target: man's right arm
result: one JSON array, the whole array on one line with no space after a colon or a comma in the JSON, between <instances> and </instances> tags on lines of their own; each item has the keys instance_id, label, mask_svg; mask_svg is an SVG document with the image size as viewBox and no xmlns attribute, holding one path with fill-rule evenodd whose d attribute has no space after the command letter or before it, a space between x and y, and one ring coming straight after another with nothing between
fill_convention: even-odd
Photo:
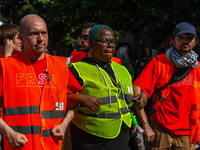
<instances>
[{"instance_id":1,"label":"man's right arm","mask_svg":"<svg viewBox=\"0 0 200 150\"><path fill-rule=\"evenodd\" d=\"M140 108L144 108L146 106L148 99L148 98L147 94L143 91L141 89L138 85L134 84L133 85L133 92L134 98L133 99L134 103L138 103L138 104Z\"/></svg>"},{"instance_id":2,"label":"man's right arm","mask_svg":"<svg viewBox=\"0 0 200 150\"><path fill-rule=\"evenodd\" d=\"M0 118L0 133L1 133L6 137L13 148L16 148L26 145L26 144L28 141L25 135L18 132L16 132L10 127L6 124L2 118ZM3 101L3 97L0 98L0 104L2 108Z\"/></svg>"},{"instance_id":3,"label":"man's right arm","mask_svg":"<svg viewBox=\"0 0 200 150\"><path fill-rule=\"evenodd\" d=\"M142 123L142 128L144 129L144 133L145 135L146 141L150 142L154 140L155 136L155 134L151 128L148 121L144 108L140 108L138 103L136 103L138 102L134 103L134 108L136 111L138 115L140 120Z\"/></svg>"},{"instance_id":4,"label":"man's right arm","mask_svg":"<svg viewBox=\"0 0 200 150\"><path fill-rule=\"evenodd\" d=\"M141 106L142 103L147 103L148 98L147 94L143 91L142 90L138 85L134 84L133 85L133 89L134 99L133 97L134 108L136 111L139 117L143 127L142 127L144 130L145 137L147 142L153 141L153 140L155 136L155 134L151 128L148 121L147 116L144 109L144 106Z\"/></svg>"}]
</instances>

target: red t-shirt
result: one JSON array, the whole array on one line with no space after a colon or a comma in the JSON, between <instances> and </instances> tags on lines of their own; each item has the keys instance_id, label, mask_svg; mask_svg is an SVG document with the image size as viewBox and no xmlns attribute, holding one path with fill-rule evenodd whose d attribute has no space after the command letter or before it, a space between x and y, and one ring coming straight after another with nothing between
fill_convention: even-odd
<instances>
[{"instance_id":1,"label":"red t-shirt","mask_svg":"<svg viewBox=\"0 0 200 150\"><path fill-rule=\"evenodd\" d=\"M77 51L72 51L70 58L70 63L75 63L80 61L84 58L86 57L87 53L87 52L80 51L76 52Z\"/></svg>"},{"instance_id":2,"label":"red t-shirt","mask_svg":"<svg viewBox=\"0 0 200 150\"><path fill-rule=\"evenodd\" d=\"M13 51L12 55L22 52L20 51L13 50Z\"/></svg>"},{"instance_id":3,"label":"red t-shirt","mask_svg":"<svg viewBox=\"0 0 200 150\"><path fill-rule=\"evenodd\" d=\"M47 74L45 72L47 68L47 59L45 54L45 57L43 59L35 61L36 60L30 60L30 62L31 62L35 72L36 76L38 80L38 82L41 88L43 88L45 81L47 77ZM76 93L81 91L82 89L81 85L80 85L76 79L72 74L69 69L68 71L68 77L67 92L68 94L72 93ZM3 95L2 78L2 71L1 60L0 62L0 86L1 84L0 89L0 97L4 96Z\"/></svg>"},{"instance_id":4,"label":"red t-shirt","mask_svg":"<svg viewBox=\"0 0 200 150\"><path fill-rule=\"evenodd\" d=\"M159 104L157 108L152 115L152 119L153 119L155 123L165 130L173 134L178 135L190 135L190 116L192 101L195 100L197 93L194 94L194 83L199 83L200 74L195 70L200 69L199 65L198 67L192 68L188 76L187 76L182 80L170 85L164 90L165 94L165 99ZM176 69L167 59L165 54L157 56L147 65L139 76L133 83L140 86L143 91L150 97L154 91L155 87L159 88L165 85L169 80L175 71Z\"/></svg>"},{"instance_id":5,"label":"red t-shirt","mask_svg":"<svg viewBox=\"0 0 200 150\"><path fill-rule=\"evenodd\" d=\"M44 85L46 80L47 76L45 72L45 71L47 68L47 63L46 54L43 59L37 60L30 60L30 61L32 65L36 76L38 80L38 82L41 88L43 88Z\"/></svg>"}]
</instances>

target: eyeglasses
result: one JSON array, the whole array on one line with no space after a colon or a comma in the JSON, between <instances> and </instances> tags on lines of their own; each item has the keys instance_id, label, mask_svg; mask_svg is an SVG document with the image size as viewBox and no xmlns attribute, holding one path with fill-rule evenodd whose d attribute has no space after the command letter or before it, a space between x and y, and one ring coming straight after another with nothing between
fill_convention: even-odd
<instances>
[{"instance_id":1,"label":"eyeglasses","mask_svg":"<svg viewBox=\"0 0 200 150\"><path fill-rule=\"evenodd\" d=\"M83 40L88 40L89 39L89 35L85 34L83 35L81 35L80 38L81 40L83 37Z\"/></svg>"},{"instance_id":2,"label":"eyeglasses","mask_svg":"<svg viewBox=\"0 0 200 150\"><path fill-rule=\"evenodd\" d=\"M102 43L103 43L104 46L107 47L110 45L112 46L116 46L117 42L113 39L111 40L105 39L99 40L95 39L95 42L99 42L98 41Z\"/></svg>"}]
</instances>

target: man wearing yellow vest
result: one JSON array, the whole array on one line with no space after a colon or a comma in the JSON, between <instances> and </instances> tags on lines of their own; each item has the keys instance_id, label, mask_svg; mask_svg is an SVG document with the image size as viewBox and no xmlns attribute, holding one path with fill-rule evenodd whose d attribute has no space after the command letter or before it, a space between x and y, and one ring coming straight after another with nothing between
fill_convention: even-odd
<instances>
[{"instance_id":1,"label":"man wearing yellow vest","mask_svg":"<svg viewBox=\"0 0 200 150\"><path fill-rule=\"evenodd\" d=\"M131 76L125 67L118 64L110 60L115 52L115 44L116 44L113 33L113 30L109 27L105 25L95 25L89 32L89 42L90 46L91 58L87 58L83 59L79 62L70 64L70 70L82 86L83 88L79 93L94 96L101 101L99 109L97 107L93 107L93 109L88 109L86 104L81 104L70 126L72 139L72 149L75 150L100 150L104 149L109 150L131 150L130 139L131 130L132 122L129 108L132 104L133 95L132 82ZM86 102L89 104L89 101Z\"/></svg>"},{"instance_id":2,"label":"man wearing yellow vest","mask_svg":"<svg viewBox=\"0 0 200 150\"><path fill-rule=\"evenodd\" d=\"M75 112L75 108L67 110L70 106L72 107L76 105L70 100L78 99L80 95L78 94L72 94L68 95L66 94L79 92L82 88L68 69L67 65L66 58L62 57L52 56L45 53L48 43L48 33L45 21L37 15L33 14L29 14L22 18L20 22L20 35L22 42L24 45L24 51L20 53L7 58L0 59L0 104L3 105L3 112L2 117L0 120L0 131L4 136L4 149L9 150L15 149L20 150L60 150L62 145L62 140L64 137L67 126L73 117ZM89 98L96 100L93 96ZM80 96L83 100L84 95Z\"/></svg>"}]
</instances>

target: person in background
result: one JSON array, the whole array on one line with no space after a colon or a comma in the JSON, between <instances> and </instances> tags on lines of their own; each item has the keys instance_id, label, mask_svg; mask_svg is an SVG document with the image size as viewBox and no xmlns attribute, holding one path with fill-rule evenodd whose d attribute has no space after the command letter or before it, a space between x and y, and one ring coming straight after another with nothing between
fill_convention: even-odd
<instances>
[{"instance_id":1,"label":"person in background","mask_svg":"<svg viewBox=\"0 0 200 150\"><path fill-rule=\"evenodd\" d=\"M97 23L89 22L87 24L86 22L83 26L83 30L82 30L80 38L81 42L81 46L80 50L84 52L89 52L90 51L89 46L89 32L92 27L96 25L97 25Z\"/></svg>"},{"instance_id":2,"label":"person in background","mask_svg":"<svg viewBox=\"0 0 200 150\"><path fill-rule=\"evenodd\" d=\"M126 67L130 74L131 74L132 78L133 81L134 77L134 72L132 64L129 58L130 54L129 49L129 47L125 44L119 48L116 53L116 58L122 59L121 60L121 64Z\"/></svg>"},{"instance_id":3,"label":"person in background","mask_svg":"<svg viewBox=\"0 0 200 150\"><path fill-rule=\"evenodd\" d=\"M173 31L172 38L171 42L173 46L167 50L165 54L158 55L149 62L143 70L139 76L134 82L134 92L136 95L134 99L136 103L137 102L146 101L153 94L154 90L162 87L167 84L172 76L177 70L179 68L190 68L190 72L185 78L180 81L173 84L168 85L166 89L161 90L161 93L154 97L154 111L151 118L151 127L155 133L155 137L150 137L147 141L149 142L147 148L153 150L157 149L162 150L169 149L176 150L174 149L187 150L195 150L193 143L199 143L200 135L199 118L199 109L198 109L200 97L199 93L200 91L199 87L200 79L200 68L199 63L197 60L198 55L192 50L196 44L197 40L197 36L195 28L193 25L187 22L183 22L176 25ZM150 128L147 122L146 127ZM144 130L146 130L145 126Z\"/></svg>"},{"instance_id":4,"label":"person in background","mask_svg":"<svg viewBox=\"0 0 200 150\"><path fill-rule=\"evenodd\" d=\"M19 37L19 26L14 24L10 24L6 23L8 24L4 24L0 26L0 55L1 59L3 57L7 57L17 53L21 52L21 41Z\"/></svg>"},{"instance_id":5,"label":"person in background","mask_svg":"<svg viewBox=\"0 0 200 150\"><path fill-rule=\"evenodd\" d=\"M14 24L10 24L6 23L8 24L2 24L0 27L0 58L7 57L19 52L21 52L21 41L19 37L19 26ZM2 149L3 149L3 141L2 136L0 141Z\"/></svg>"},{"instance_id":6,"label":"person in background","mask_svg":"<svg viewBox=\"0 0 200 150\"><path fill-rule=\"evenodd\" d=\"M80 37L81 44L81 48L80 46L79 51L74 51L72 52L70 57L67 58L68 66L71 63L79 62L80 61L84 58L89 57L91 57L91 53L89 47L89 39L88 41L89 36L89 32L92 27L96 25L97 25L97 23L93 23L89 22L83 25L83 29ZM112 56L112 61L114 61L120 64L121 64L121 59L113 57Z\"/></svg>"}]
</instances>

